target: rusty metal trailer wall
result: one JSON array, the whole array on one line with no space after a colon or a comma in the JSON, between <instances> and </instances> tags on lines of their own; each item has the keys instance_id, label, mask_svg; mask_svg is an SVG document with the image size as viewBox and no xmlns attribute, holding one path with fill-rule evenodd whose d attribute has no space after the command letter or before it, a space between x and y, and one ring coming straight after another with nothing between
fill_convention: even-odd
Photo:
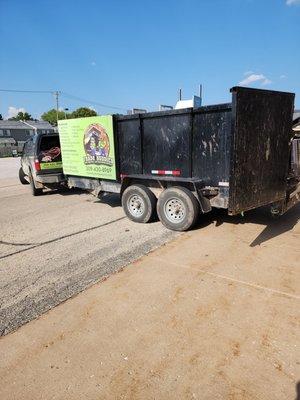
<instances>
[{"instance_id":1,"label":"rusty metal trailer wall","mask_svg":"<svg viewBox=\"0 0 300 400\"><path fill-rule=\"evenodd\" d=\"M232 117L232 138L229 203L229 213L234 214L285 199L287 187L287 177L290 161L290 144L292 128L292 119L295 94L237 87L232 89L233 104Z\"/></svg>"},{"instance_id":2,"label":"rusty metal trailer wall","mask_svg":"<svg viewBox=\"0 0 300 400\"><path fill-rule=\"evenodd\" d=\"M232 88L232 103L189 109L149 113L125 116L115 115L115 128L118 150L118 175L137 175L150 178L155 170L177 171L180 175L178 179L196 179L203 187L207 186L219 188L230 187L226 192L229 197L229 213L235 214L280 200L286 195L286 178L289 166L290 142L294 94L237 87Z\"/></svg>"},{"instance_id":3,"label":"rusty metal trailer wall","mask_svg":"<svg viewBox=\"0 0 300 400\"><path fill-rule=\"evenodd\" d=\"M230 171L230 158L231 136L231 115L232 109L231 104L224 104L219 106L203 107L197 110L193 114L193 141L192 156L193 162L192 177L201 177L205 185L218 187L221 182L228 182Z\"/></svg>"},{"instance_id":4,"label":"rusty metal trailer wall","mask_svg":"<svg viewBox=\"0 0 300 400\"><path fill-rule=\"evenodd\" d=\"M119 170L121 175L151 175L153 170L175 170L180 172L180 177L187 178L198 178L206 185L218 186L219 181L229 181L231 118L231 104L203 107L196 109L189 109L124 116L117 116L116 125L119 159Z\"/></svg>"}]
</instances>

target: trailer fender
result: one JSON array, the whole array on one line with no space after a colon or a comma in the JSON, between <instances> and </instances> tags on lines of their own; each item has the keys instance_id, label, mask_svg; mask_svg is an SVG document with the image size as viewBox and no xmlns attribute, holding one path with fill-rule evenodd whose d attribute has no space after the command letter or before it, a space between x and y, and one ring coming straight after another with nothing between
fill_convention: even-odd
<instances>
[{"instance_id":1,"label":"trailer fender","mask_svg":"<svg viewBox=\"0 0 300 400\"><path fill-rule=\"evenodd\" d=\"M120 193L121 198L123 194L126 189L126 188L130 186L132 182L132 178L128 177L124 176L126 177L122 177Z\"/></svg>"},{"instance_id":2,"label":"trailer fender","mask_svg":"<svg viewBox=\"0 0 300 400\"><path fill-rule=\"evenodd\" d=\"M193 182L193 185L195 190L194 192L199 203L201 212L203 213L207 213L211 211L212 209L211 203L210 203L209 199L204 196L203 195L201 191L201 190L203 187L199 185L198 186L196 182Z\"/></svg>"}]
</instances>

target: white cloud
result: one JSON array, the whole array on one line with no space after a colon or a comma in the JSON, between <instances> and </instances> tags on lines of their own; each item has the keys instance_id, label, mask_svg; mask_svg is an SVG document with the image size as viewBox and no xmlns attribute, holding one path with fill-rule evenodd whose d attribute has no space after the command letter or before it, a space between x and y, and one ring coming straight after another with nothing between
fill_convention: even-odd
<instances>
[{"instance_id":1,"label":"white cloud","mask_svg":"<svg viewBox=\"0 0 300 400\"><path fill-rule=\"evenodd\" d=\"M244 72L244 76L250 75L254 73L254 72L250 70L251 71L248 71Z\"/></svg>"},{"instance_id":2,"label":"white cloud","mask_svg":"<svg viewBox=\"0 0 300 400\"><path fill-rule=\"evenodd\" d=\"M268 85L272 83L272 81L270 79L266 78L262 81L262 83L260 84L264 85Z\"/></svg>"},{"instance_id":3,"label":"white cloud","mask_svg":"<svg viewBox=\"0 0 300 400\"><path fill-rule=\"evenodd\" d=\"M280 74L280 79L285 79L286 77L286 75L282 74L281 76Z\"/></svg>"},{"instance_id":4,"label":"white cloud","mask_svg":"<svg viewBox=\"0 0 300 400\"><path fill-rule=\"evenodd\" d=\"M286 4L289 5L293 5L300 4L300 0L286 0Z\"/></svg>"},{"instance_id":5,"label":"white cloud","mask_svg":"<svg viewBox=\"0 0 300 400\"><path fill-rule=\"evenodd\" d=\"M92 65L93 67L96 66L96 62L94 61L92 61L91 63L91 67Z\"/></svg>"},{"instance_id":6,"label":"white cloud","mask_svg":"<svg viewBox=\"0 0 300 400\"><path fill-rule=\"evenodd\" d=\"M255 82L259 82L262 85L267 85L272 83L272 81L262 74L255 74L253 73L251 74L241 81L240 80L239 85L246 86L248 86Z\"/></svg>"},{"instance_id":7,"label":"white cloud","mask_svg":"<svg viewBox=\"0 0 300 400\"><path fill-rule=\"evenodd\" d=\"M21 107L22 108L17 108L13 106L9 106L6 118L9 119L7 118L12 118L16 116L19 112L26 112L26 110L25 109Z\"/></svg>"}]
</instances>

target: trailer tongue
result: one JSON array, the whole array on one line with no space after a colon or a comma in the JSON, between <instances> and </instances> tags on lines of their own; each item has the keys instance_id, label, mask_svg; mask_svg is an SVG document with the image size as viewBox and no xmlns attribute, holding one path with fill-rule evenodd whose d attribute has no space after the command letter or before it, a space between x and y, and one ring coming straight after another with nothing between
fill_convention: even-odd
<instances>
[{"instance_id":1,"label":"trailer tongue","mask_svg":"<svg viewBox=\"0 0 300 400\"><path fill-rule=\"evenodd\" d=\"M158 214L159 219L168 228L181 231L188 229L197 221L199 213L207 213L214 207L227 209L230 216L265 205L270 205L273 213L281 214L299 201L300 184L299 169L294 166L300 161L299 147L292 146L292 119L294 94L288 93L235 87L231 89L232 103L204 107L124 116L114 115L59 121L59 129L64 172L68 179L69 185L93 191L98 196L106 192L121 193L124 211L129 218L137 222L148 222ZM293 169L291 162L291 147L295 153L293 157Z\"/></svg>"}]
</instances>

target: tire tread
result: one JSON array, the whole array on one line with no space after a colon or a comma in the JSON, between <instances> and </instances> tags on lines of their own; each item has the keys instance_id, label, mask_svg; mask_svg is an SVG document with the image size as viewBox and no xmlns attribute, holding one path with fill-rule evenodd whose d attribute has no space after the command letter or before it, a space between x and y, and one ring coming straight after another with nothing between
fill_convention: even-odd
<instances>
[{"instance_id":1,"label":"tire tread","mask_svg":"<svg viewBox=\"0 0 300 400\"><path fill-rule=\"evenodd\" d=\"M127 187L123 193L122 198L122 203L123 209L125 213L129 219L135 222L143 223L147 223L152 221L156 219L157 216L156 211L156 207L157 199L153 192L147 187L143 185L139 184L135 184L128 187ZM137 191L140 195L144 195L149 200L150 206L150 214L148 217L147 215L142 219L135 219L127 209L127 204L126 206L128 194L135 191Z\"/></svg>"}]
</instances>

